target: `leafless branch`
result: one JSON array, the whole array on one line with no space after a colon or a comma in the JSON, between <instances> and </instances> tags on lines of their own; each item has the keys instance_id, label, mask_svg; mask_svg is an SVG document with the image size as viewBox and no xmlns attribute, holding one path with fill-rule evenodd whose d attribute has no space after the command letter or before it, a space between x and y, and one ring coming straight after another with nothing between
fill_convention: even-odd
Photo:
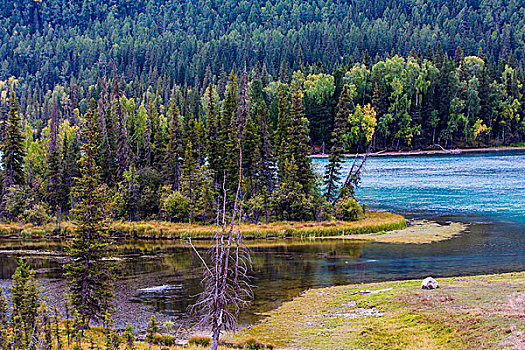
<instances>
[{"instance_id":1,"label":"leafless branch","mask_svg":"<svg viewBox=\"0 0 525 350\"><path fill-rule=\"evenodd\" d=\"M242 214L241 196L242 188L242 147L239 147L239 173L237 187L230 221L227 227L227 199L226 176L224 175L222 187L222 221L218 203L216 222L216 230L214 236L215 243L208 253L210 261L208 265L203 257L197 253L205 268L202 283L205 290L199 294L198 300L192 308L192 312L197 312L201 315L199 326L211 328L213 335L210 349L217 349L219 338L222 331L236 329L238 316L241 310L249 303L253 296L248 274L251 268L251 260L248 249L242 244L242 234L241 230Z\"/></svg>"}]
</instances>

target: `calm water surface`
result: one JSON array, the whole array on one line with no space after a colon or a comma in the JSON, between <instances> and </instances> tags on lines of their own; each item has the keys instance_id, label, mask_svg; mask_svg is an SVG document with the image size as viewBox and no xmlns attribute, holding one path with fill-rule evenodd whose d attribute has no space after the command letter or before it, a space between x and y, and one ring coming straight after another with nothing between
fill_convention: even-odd
<instances>
[{"instance_id":1,"label":"calm water surface","mask_svg":"<svg viewBox=\"0 0 525 350\"><path fill-rule=\"evenodd\" d=\"M253 278L255 300L242 316L242 323L251 323L261 317L259 313L273 309L308 288L353 283L399 279L423 278L429 275L436 277L513 271L525 269L525 152L502 152L471 155L375 158L369 159L358 196L359 200L374 208L396 211L413 218L430 218L443 222L452 220L470 223L468 233L448 241L422 245L402 245L332 241L286 241L276 245L251 246L254 267ZM200 289L200 264L190 248L182 242L156 242L140 241L121 244L118 251L123 279L117 283L117 326L123 327L129 321L137 328L143 328L152 312L161 320L173 319L178 322L193 318L187 314L187 309ZM18 256L28 257L40 280L46 287L46 295L51 302L61 303L64 286L61 267L65 259L62 242L36 241L2 241L0 245L0 287L7 288ZM327 160L316 160L321 170Z\"/></svg>"}]
</instances>

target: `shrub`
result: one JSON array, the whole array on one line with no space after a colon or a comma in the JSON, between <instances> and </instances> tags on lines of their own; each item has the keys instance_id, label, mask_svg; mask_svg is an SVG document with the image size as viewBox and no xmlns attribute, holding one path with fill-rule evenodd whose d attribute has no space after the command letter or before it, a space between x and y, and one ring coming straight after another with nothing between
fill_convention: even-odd
<instances>
[{"instance_id":1,"label":"shrub","mask_svg":"<svg viewBox=\"0 0 525 350\"><path fill-rule=\"evenodd\" d=\"M336 218L340 220L351 221L357 220L359 216L363 214L362 208L356 200L353 197L349 196L338 201L334 209L335 214Z\"/></svg>"},{"instance_id":2,"label":"shrub","mask_svg":"<svg viewBox=\"0 0 525 350\"><path fill-rule=\"evenodd\" d=\"M331 204L325 201L318 201L318 203L316 206L316 211L315 215L317 221L330 221L333 217Z\"/></svg>"},{"instance_id":3,"label":"shrub","mask_svg":"<svg viewBox=\"0 0 525 350\"><path fill-rule=\"evenodd\" d=\"M195 336L189 339L188 340L188 345L195 346L201 346L205 347L210 346L211 342L211 338L210 337L200 336Z\"/></svg>"},{"instance_id":4,"label":"shrub","mask_svg":"<svg viewBox=\"0 0 525 350\"><path fill-rule=\"evenodd\" d=\"M49 222L49 217L46 209L43 205L39 204L35 204L24 210L21 215L21 219L26 222L41 226Z\"/></svg>"},{"instance_id":5,"label":"shrub","mask_svg":"<svg viewBox=\"0 0 525 350\"><path fill-rule=\"evenodd\" d=\"M242 349L252 350L256 350L273 349L273 345L266 345L263 343L254 338L247 338L241 345L240 343L240 347L242 347Z\"/></svg>"},{"instance_id":6,"label":"shrub","mask_svg":"<svg viewBox=\"0 0 525 350\"><path fill-rule=\"evenodd\" d=\"M279 188L274 191L274 195L272 199L275 214L278 220L305 221L311 220L315 217L314 213L315 213L313 198L304 194L299 191L290 191L286 188Z\"/></svg>"},{"instance_id":7,"label":"shrub","mask_svg":"<svg viewBox=\"0 0 525 350\"><path fill-rule=\"evenodd\" d=\"M27 194L25 189L19 186L15 185L8 188L2 199L2 211L4 216L8 219L12 220L18 218L23 212L26 206L26 200Z\"/></svg>"},{"instance_id":8,"label":"shrub","mask_svg":"<svg viewBox=\"0 0 525 350\"><path fill-rule=\"evenodd\" d=\"M157 345L166 346L172 346L177 344L177 340L176 338L172 336L156 334L153 339L153 343Z\"/></svg>"},{"instance_id":9,"label":"shrub","mask_svg":"<svg viewBox=\"0 0 525 350\"><path fill-rule=\"evenodd\" d=\"M261 194L257 196L253 196L244 203L244 212L245 210L247 221L255 223L259 222L261 216L265 215L265 207L264 198ZM268 208L270 205L268 202L267 204Z\"/></svg>"},{"instance_id":10,"label":"shrub","mask_svg":"<svg viewBox=\"0 0 525 350\"><path fill-rule=\"evenodd\" d=\"M190 200L181 193L177 191L170 194L162 200L161 208L163 215L168 218L172 221L182 221L189 217Z\"/></svg>"}]
</instances>

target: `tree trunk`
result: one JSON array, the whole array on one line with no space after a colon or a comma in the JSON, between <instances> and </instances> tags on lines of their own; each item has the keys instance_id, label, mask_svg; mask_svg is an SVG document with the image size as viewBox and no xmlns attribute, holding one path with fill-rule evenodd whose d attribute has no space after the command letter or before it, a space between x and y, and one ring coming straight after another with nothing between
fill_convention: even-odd
<instances>
[{"instance_id":1,"label":"tree trunk","mask_svg":"<svg viewBox=\"0 0 525 350\"><path fill-rule=\"evenodd\" d=\"M219 341L220 334L220 330L219 327L214 327L212 339L210 347L210 350L217 350Z\"/></svg>"}]
</instances>

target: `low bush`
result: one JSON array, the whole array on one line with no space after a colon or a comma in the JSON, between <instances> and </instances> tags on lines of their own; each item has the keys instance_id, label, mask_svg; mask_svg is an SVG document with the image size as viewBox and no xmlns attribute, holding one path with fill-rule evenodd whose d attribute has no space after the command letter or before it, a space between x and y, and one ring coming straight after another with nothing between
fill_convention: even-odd
<instances>
[{"instance_id":1,"label":"low bush","mask_svg":"<svg viewBox=\"0 0 525 350\"><path fill-rule=\"evenodd\" d=\"M363 215L363 211L361 207L357 201L353 197L349 196L345 198L338 201L334 209L335 215L338 220L353 221L358 220L359 216Z\"/></svg>"},{"instance_id":2,"label":"low bush","mask_svg":"<svg viewBox=\"0 0 525 350\"><path fill-rule=\"evenodd\" d=\"M177 341L177 340L175 337L171 336L156 334L153 340L153 343L158 345L165 346L171 346L176 345Z\"/></svg>"},{"instance_id":3,"label":"low bush","mask_svg":"<svg viewBox=\"0 0 525 350\"><path fill-rule=\"evenodd\" d=\"M240 348L250 350L258 350L273 349L273 345L263 343L254 338L249 338L242 342L239 346Z\"/></svg>"},{"instance_id":4,"label":"low bush","mask_svg":"<svg viewBox=\"0 0 525 350\"><path fill-rule=\"evenodd\" d=\"M205 347L210 346L211 342L211 338L210 337L200 336L195 336L189 339L188 340L188 345L193 346L201 346Z\"/></svg>"},{"instance_id":5,"label":"low bush","mask_svg":"<svg viewBox=\"0 0 525 350\"><path fill-rule=\"evenodd\" d=\"M164 217L168 218L170 221L174 221L178 222L183 221L189 217L190 200L181 193L177 191L170 194L162 200L161 209Z\"/></svg>"}]
</instances>

